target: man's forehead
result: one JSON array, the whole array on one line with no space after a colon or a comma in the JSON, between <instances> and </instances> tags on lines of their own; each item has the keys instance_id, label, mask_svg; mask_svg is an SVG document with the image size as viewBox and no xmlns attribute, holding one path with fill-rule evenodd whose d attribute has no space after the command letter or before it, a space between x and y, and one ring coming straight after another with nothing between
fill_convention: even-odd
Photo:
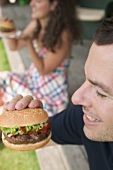
<instances>
[{"instance_id":1,"label":"man's forehead","mask_svg":"<svg viewBox=\"0 0 113 170\"><path fill-rule=\"evenodd\" d=\"M100 62L105 62L106 64L109 63L113 63L113 44L107 45L109 44L105 45L98 45L94 43L92 43L91 48L90 46L88 57L86 61L87 63L87 61L92 62L89 64L97 62L96 64L98 64L98 62L102 63ZM113 65L112 66L113 68Z\"/></svg>"},{"instance_id":2,"label":"man's forehead","mask_svg":"<svg viewBox=\"0 0 113 170\"><path fill-rule=\"evenodd\" d=\"M89 53L91 52L92 53L103 54L103 56L109 56L110 54L110 57L112 53L113 54L113 44L99 45L98 45L94 42L93 42L90 48ZM113 57L113 55L111 56ZM108 52L109 52L109 53L108 54Z\"/></svg>"}]
</instances>

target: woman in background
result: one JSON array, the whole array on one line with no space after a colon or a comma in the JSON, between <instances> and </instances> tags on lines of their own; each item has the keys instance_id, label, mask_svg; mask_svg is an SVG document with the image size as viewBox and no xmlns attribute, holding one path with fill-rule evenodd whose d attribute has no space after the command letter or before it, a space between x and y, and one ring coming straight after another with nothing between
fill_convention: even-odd
<instances>
[{"instance_id":1,"label":"woman in background","mask_svg":"<svg viewBox=\"0 0 113 170\"><path fill-rule=\"evenodd\" d=\"M67 78L67 71L72 48L74 42L77 42L80 34L79 23L76 16L75 5L75 0L31 0L30 4L31 8L31 14L32 20L30 24L24 29L21 36L16 36L12 39L8 39L8 43L11 50L18 50L26 46L28 48L32 62L30 68L26 72L22 74L18 74L13 72L7 72L5 71L0 73L0 92L2 95L2 102L6 102L14 96L19 93L25 95L31 95L36 98L40 99L43 103L44 108L48 113L50 117L55 113L57 113L66 108L68 104ZM12 22L14 22L8 18L3 19Z\"/></svg>"}]
</instances>

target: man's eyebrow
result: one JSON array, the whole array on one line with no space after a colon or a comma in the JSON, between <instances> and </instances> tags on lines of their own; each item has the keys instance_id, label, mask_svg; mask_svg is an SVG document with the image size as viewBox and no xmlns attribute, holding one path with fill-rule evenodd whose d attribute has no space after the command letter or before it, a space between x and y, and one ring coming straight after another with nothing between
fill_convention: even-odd
<instances>
[{"instance_id":1,"label":"man's eyebrow","mask_svg":"<svg viewBox=\"0 0 113 170\"><path fill-rule=\"evenodd\" d=\"M113 95L113 94L111 94L111 92L110 88L101 82L94 81L90 79L88 79L89 82L94 85L100 88L105 92L109 94L112 95Z\"/></svg>"}]
</instances>

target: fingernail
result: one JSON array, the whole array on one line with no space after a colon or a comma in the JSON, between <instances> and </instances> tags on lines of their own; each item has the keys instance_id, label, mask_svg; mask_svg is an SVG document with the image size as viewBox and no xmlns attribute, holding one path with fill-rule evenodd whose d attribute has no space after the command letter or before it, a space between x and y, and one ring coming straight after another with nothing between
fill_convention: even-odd
<instances>
[{"instance_id":1,"label":"fingernail","mask_svg":"<svg viewBox=\"0 0 113 170\"><path fill-rule=\"evenodd\" d=\"M14 110L15 106L14 104L8 104L7 108L8 106L8 110Z\"/></svg>"},{"instance_id":2,"label":"fingernail","mask_svg":"<svg viewBox=\"0 0 113 170\"><path fill-rule=\"evenodd\" d=\"M30 103L29 106L32 107L36 107L36 104L34 103Z\"/></svg>"},{"instance_id":3,"label":"fingernail","mask_svg":"<svg viewBox=\"0 0 113 170\"><path fill-rule=\"evenodd\" d=\"M33 107L33 108L37 107L37 104L32 102L29 104L29 107Z\"/></svg>"},{"instance_id":4,"label":"fingernail","mask_svg":"<svg viewBox=\"0 0 113 170\"><path fill-rule=\"evenodd\" d=\"M18 107L20 109L24 108L23 107L23 103L19 103L15 106Z\"/></svg>"}]
</instances>

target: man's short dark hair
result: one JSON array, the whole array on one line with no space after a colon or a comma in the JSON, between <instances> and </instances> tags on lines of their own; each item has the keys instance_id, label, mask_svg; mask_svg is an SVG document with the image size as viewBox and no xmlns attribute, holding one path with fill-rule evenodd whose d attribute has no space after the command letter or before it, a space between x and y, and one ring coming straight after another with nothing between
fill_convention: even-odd
<instances>
[{"instance_id":1,"label":"man's short dark hair","mask_svg":"<svg viewBox=\"0 0 113 170\"><path fill-rule=\"evenodd\" d=\"M107 18L103 20L102 24L100 26L97 30L94 37L93 42L94 42L98 45L103 45L112 44L113 42L113 17L109 18Z\"/></svg>"}]
</instances>

